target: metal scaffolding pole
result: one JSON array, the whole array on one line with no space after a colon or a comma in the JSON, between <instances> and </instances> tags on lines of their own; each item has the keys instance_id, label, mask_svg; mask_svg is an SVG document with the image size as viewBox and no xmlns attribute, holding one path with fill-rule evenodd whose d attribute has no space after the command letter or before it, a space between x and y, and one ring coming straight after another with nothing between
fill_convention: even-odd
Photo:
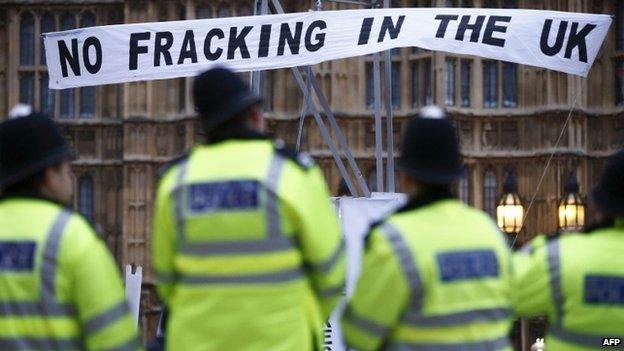
<instances>
[{"instance_id":1,"label":"metal scaffolding pole","mask_svg":"<svg viewBox=\"0 0 624 351\"><path fill-rule=\"evenodd\" d=\"M317 81L312 73L311 67L307 67L308 78L307 82L311 85L326 115L342 149L348 161L352 171L354 173L365 196L370 196L370 191L366 182L351 152L346 139L339 126L324 94ZM313 114L323 137L328 144L341 174L353 196L357 196L357 192L349 175L347 172L339 152L334 143L311 97L311 90L304 83L301 73L298 68L291 68L296 80L308 103L308 107ZM284 13L283 9L279 0L272 0L272 4L278 14ZM321 1L316 0L315 4L316 10L321 10Z\"/></svg>"},{"instance_id":2,"label":"metal scaffolding pole","mask_svg":"<svg viewBox=\"0 0 624 351\"><path fill-rule=\"evenodd\" d=\"M264 79L264 72L260 71L253 71L251 75L251 85L252 89L256 94L261 95L262 82ZM254 8L254 15L264 15L268 13L268 0L256 0Z\"/></svg>"},{"instance_id":3,"label":"metal scaffolding pole","mask_svg":"<svg viewBox=\"0 0 624 351\"><path fill-rule=\"evenodd\" d=\"M387 186L386 191L391 192L395 192L394 155L394 144L393 121L393 115L392 96L393 92L392 81L392 71L391 50L387 50L385 53L385 96L386 118L386 125L387 137L386 135L387 149ZM391 5L389 0L384 0L384 8L389 8Z\"/></svg>"},{"instance_id":4,"label":"metal scaffolding pole","mask_svg":"<svg viewBox=\"0 0 624 351\"><path fill-rule=\"evenodd\" d=\"M373 74L374 96L374 114L375 136L376 173L376 192L383 192L383 152L382 129L381 106L381 91L380 68L380 56L378 52L373 55Z\"/></svg>"}]
</instances>

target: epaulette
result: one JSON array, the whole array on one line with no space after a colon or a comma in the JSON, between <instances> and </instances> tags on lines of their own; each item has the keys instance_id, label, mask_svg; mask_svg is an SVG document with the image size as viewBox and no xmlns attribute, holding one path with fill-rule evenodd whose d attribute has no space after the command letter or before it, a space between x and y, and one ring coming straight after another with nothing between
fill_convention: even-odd
<instances>
[{"instance_id":1,"label":"epaulette","mask_svg":"<svg viewBox=\"0 0 624 351\"><path fill-rule=\"evenodd\" d=\"M364 247L365 249L368 248L369 243L371 235L374 230L385 222L385 217L384 219L380 219L371 223L367 232L367 233L364 238Z\"/></svg>"},{"instance_id":2,"label":"epaulette","mask_svg":"<svg viewBox=\"0 0 624 351\"><path fill-rule=\"evenodd\" d=\"M281 156L294 162L303 169L307 170L311 169L314 165L314 160L308 153L298 152L292 148L286 145L286 143L279 139L273 143L274 147L276 153Z\"/></svg>"},{"instance_id":3,"label":"epaulette","mask_svg":"<svg viewBox=\"0 0 624 351\"><path fill-rule=\"evenodd\" d=\"M189 155L190 154L186 153L183 154L176 157L172 160L168 162L157 170L157 177L160 178L169 170L183 161L187 159L188 159Z\"/></svg>"}]
</instances>

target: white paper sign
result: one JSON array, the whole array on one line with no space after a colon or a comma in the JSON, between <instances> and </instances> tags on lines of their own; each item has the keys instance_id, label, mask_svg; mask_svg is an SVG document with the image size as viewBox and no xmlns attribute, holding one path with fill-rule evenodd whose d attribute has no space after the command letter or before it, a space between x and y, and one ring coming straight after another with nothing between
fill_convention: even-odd
<instances>
[{"instance_id":1,"label":"white paper sign","mask_svg":"<svg viewBox=\"0 0 624 351\"><path fill-rule=\"evenodd\" d=\"M53 89L192 76L215 65L224 65L238 71L264 70L315 64L325 61L364 55L393 48L414 46L426 49L479 56L547 68L576 75L587 76L606 35L612 20L608 15L532 10L440 8L393 8L387 9L324 11L257 16L101 26L44 34L44 41L49 73L49 86Z\"/></svg>"}]
</instances>

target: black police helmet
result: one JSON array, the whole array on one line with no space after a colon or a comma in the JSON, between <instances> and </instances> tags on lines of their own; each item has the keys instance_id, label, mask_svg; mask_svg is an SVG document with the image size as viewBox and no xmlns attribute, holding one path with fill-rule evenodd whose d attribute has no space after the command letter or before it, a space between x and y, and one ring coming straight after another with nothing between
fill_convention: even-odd
<instances>
[{"instance_id":1,"label":"black police helmet","mask_svg":"<svg viewBox=\"0 0 624 351\"><path fill-rule=\"evenodd\" d=\"M193 86L193 96L196 110L199 115L206 132L210 132L223 123L231 118L235 117L249 107L262 102L262 98L253 92L243 80L236 74L230 70L225 68L213 68L200 74L195 78Z\"/></svg>"},{"instance_id":2,"label":"black police helmet","mask_svg":"<svg viewBox=\"0 0 624 351\"><path fill-rule=\"evenodd\" d=\"M598 184L593 190L592 195L594 202L600 211L605 214L617 217L624 218L624 150L620 150L611 156L607 162Z\"/></svg>"},{"instance_id":3,"label":"black police helmet","mask_svg":"<svg viewBox=\"0 0 624 351\"><path fill-rule=\"evenodd\" d=\"M436 107L429 107L424 109L419 118L414 118L409 122L402 141L401 154L398 165L401 170L416 180L432 184L448 184L461 177L464 172L456 130L452 123L445 118L442 110Z\"/></svg>"},{"instance_id":4,"label":"black police helmet","mask_svg":"<svg viewBox=\"0 0 624 351\"><path fill-rule=\"evenodd\" d=\"M6 188L23 180L47 168L64 160L71 160L74 156L59 127L49 118L42 114L35 113L27 116L6 120L0 124L0 188Z\"/></svg>"}]
</instances>

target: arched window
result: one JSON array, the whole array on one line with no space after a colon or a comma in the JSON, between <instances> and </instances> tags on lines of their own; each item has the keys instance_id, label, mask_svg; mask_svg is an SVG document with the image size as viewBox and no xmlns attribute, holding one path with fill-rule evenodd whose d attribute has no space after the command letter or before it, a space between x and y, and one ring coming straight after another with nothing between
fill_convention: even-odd
<instances>
[{"instance_id":1,"label":"arched window","mask_svg":"<svg viewBox=\"0 0 624 351\"><path fill-rule=\"evenodd\" d=\"M222 3L219 7L217 11L217 17L230 17L230 10L227 4L226 3Z\"/></svg>"},{"instance_id":2,"label":"arched window","mask_svg":"<svg viewBox=\"0 0 624 351\"><path fill-rule=\"evenodd\" d=\"M493 170L487 170L484 174L483 188L484 210L494 218L496 214L496 208L498 197L498 186L496 176Z\"/></svg>"},{"instance_id":3,"label":"arched window","mask_svg":"<svg viewBox=\"0 0 624 351\"><path fill-rule=\"evenodd\" d=\"M212 16L212 11L209 5L207 4L203 4L196 8L196 17L199 19L204 19L211 18Z\"/></svg>"},{"instance_id":4,"label":"arched window","mask_svg":"<svg viewBox=\"0 0 624 351\"><path fill-rule=\"evenodd\" d=\"M55 18L52 14L46 13L41 17L40 22L40 30L41 34L52 32L56 30ZM42 36L40 47L40 61L41 65L45 65L46 61L45 52L43 42L43 38Z\"/></svg>"},{"instance_id":5,"label":"arched window","mask_svg":"<svg viewBox=\"0 0 624 351\"><path fill-rule=\"evenodd\" d=\"M71 89L67 89L61 90L60 95L60 118L75 118L75 89ZM67 14L62 17L61 22L61 30L68 30L76 28L76 21L74 15L70 14Z\"/></svg>"},{"instance_id":6,"label":"arched window","mask_svg":"<svg viewBox=\"0 0 624 351\"><path fill-rule=\"evenodd\" d=\"M34 65L35 37L35 33L34 18L32 14L28 12L22 14L20 21L20 65Z\"/></svg>"},{"instance_id":7,"label":"arched window","mask_svg":"<svg viewBox=\"0 0 624 351\"><path fill-rule=\"evenodd\" d=\"M79 184L79 193L78 206L79 212L83 214L89 221L93 221L94 209L93 183L92 179L89 175L85 175L80 179Z\"/></svg>"}]
</instances>

